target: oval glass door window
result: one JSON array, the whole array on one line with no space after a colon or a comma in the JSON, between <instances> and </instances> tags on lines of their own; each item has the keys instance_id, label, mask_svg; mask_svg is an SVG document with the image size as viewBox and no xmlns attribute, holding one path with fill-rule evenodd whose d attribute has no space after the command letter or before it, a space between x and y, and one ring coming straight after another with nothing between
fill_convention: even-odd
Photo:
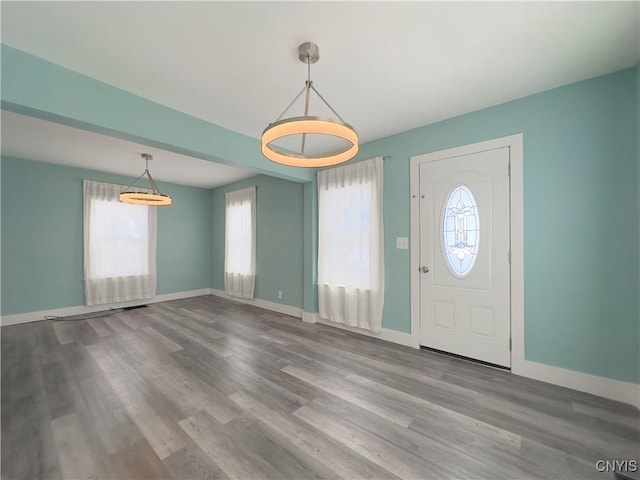
<instances>
[{"instance_id":1,"label":"oval glass door window","mask_svg":"<svg viewBox=\"0 0 640 480\"><path fill-rule=\"evenodd\" d=\"M478 253L480 230L478 207L472 192L464 185L458 185L452 189L446 201L442 215L442 251L450 272L457 277L463 277L469 274L473 267Z\"/></svg>"}]
</instances>

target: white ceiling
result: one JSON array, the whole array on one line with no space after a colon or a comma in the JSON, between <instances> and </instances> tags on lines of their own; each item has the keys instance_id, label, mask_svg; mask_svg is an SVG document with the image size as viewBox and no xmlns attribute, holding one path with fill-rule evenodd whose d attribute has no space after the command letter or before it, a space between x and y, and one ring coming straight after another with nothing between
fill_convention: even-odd
<instances>
[{"instance_id":1,"label":"white ceiling","mask_svg":"<svg viewBox=\"0 0 640 480\"><path fill-rule=\"evenodd\" d=\"M139 154L148 153L154 157L148 166L155 181L164 181L176 184L207 188L212 188L256 175L252 171L220 164L106 136L2 110L1 125L1 135L2 155L95 170L136 177L144 171L145 163Z\"/></svg>"},{"instance_id":2,"label":"white ceiling","mask_svg":"<svg viewBox=\"0 0 640 480\"><path fill-rule=\"evenodd\" d=\"M2 42L99 80L224 127L258 139L268 123L274 120L304 85L306 66L297 59L297 46L311 40L320 46L321 60L310 69L315 86L344 119L358 130L362 143L517 98L634 65L639 59L639 2L163 2L2 2Z\"/></svg>"}]
</instances>

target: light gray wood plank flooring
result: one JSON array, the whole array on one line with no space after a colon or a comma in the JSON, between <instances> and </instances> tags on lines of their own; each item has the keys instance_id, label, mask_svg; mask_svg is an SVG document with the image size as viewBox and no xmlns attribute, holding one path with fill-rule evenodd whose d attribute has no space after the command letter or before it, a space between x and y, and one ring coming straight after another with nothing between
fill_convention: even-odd
<instances>
[{"instance_id":1,"label":"light gray wood plank flooring","mask_svg":"<svg viewBox=\"0 0 640 480\"><path fill-rule=\"evenodd\" d=\"M639 460L640 422L638 411L627 405L516 376L509 373L438 354L398 346L326 326L304 324L298 319L210 296L204 296L152 305L108 316L79 321L46 321L2 328L2 419L1 470L3 479L168 479L312 479L412 479L613 478L613 474L596 471L597 460Z\"/></svg>"}]
</instances>

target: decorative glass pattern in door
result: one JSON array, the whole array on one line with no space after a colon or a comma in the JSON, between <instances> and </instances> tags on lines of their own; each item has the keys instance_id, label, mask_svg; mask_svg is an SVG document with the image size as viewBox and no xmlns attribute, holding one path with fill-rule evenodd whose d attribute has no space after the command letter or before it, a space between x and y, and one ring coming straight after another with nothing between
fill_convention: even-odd
<instances>
[{"instance_id":1,"label":"decorative glass pattern in door","mask_svg":"<svg viewBox=\"0 0 640 480\"><path fill-rule=\"evenodd\" d=\"M444 205L441 228L442 234L442 250L447 266L452 274L457 277L463 277L469 274L474 265L478 252L480 233L480 227L478 207L471 190L464 185L457 185L450 193Z\"/></svg>"}]
</instances>

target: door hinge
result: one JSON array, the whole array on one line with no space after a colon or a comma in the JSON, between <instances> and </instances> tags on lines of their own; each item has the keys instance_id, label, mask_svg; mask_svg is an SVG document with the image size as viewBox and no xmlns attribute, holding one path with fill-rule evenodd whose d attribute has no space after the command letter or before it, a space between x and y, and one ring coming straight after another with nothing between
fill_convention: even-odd
<instances>
[{"instance_id":1,"label":"door hinge","mask_svg":"<svg viewBox=\"0 0 640 480\"><path fill-rule=\"evenodd\" d=\"M509 343L509 350L512 351L512 340L510 336Z\"/></svg>"},{"instance_id":2,"label":"door hinge","mask_svg":"<svg viewBox=\"0 0 640 480\"><path fill-rule=\"evenodd\" d=\"M508 175L510 179L511 176L511 164L509 161L508 166Z\"/></svg>"}]
</instances>

